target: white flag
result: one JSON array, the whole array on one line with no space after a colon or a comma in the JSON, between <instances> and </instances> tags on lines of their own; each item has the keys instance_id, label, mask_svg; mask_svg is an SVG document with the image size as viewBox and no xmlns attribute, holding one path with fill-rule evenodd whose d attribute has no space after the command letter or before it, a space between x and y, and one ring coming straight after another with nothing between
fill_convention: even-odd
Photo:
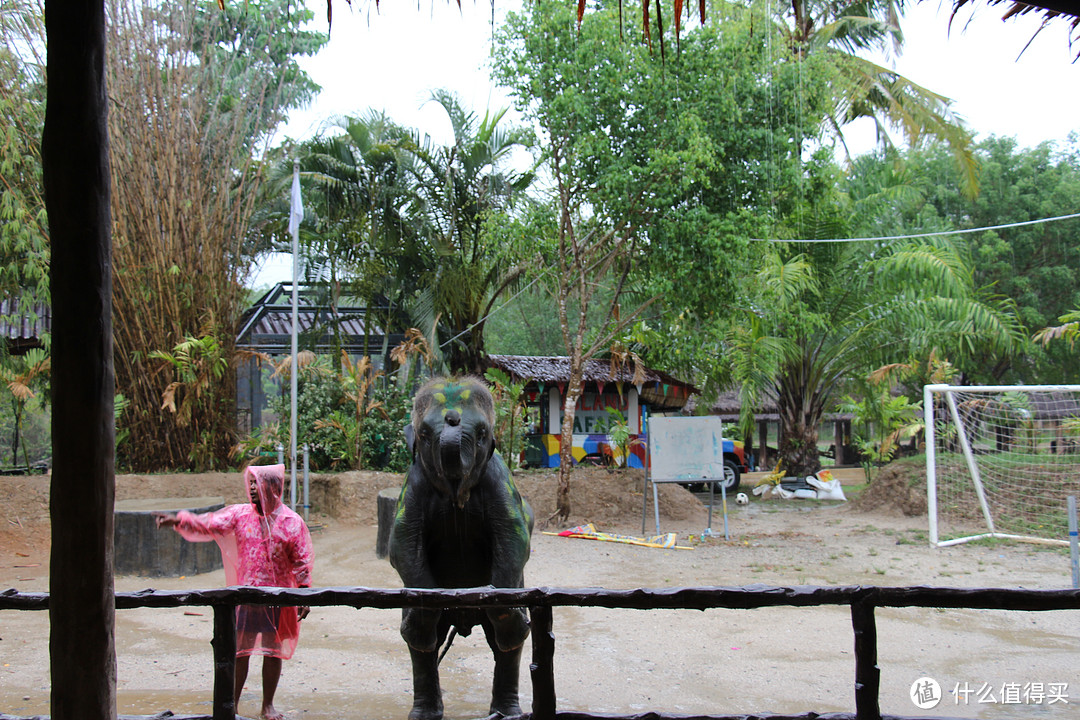
<instances>
[{"instance_id":1,"label":"white flag","mask_svg":"<svg viewBox=\"0 0 1080 720\"><path fill-rule=\"evenodd\" d=\"M288 229L290 234L295 238L298 237L298 231L304 215L303 208L299 176L299 168L298 163L294 165L294 172L291 191L290 214Z\"/></svg>"}]
</instances>

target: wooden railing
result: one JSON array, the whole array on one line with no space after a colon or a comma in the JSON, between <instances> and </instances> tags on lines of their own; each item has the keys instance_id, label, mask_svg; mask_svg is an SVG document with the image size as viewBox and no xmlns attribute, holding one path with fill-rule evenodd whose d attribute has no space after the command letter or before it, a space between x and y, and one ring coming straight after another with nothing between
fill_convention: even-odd
<instances>
[{"instance_id":1,"label":"wooden railing","mask_svg":"<svg viewBox=\"0 0 1080 720\"><path fill-rule=\"evenodd\" d=\"M440 590L349 588L290 589L242 587L185 591L149 590L116 594L116 609L209 606L213 609L214 702L212 720L234 720L233 675L235 648L235 608L236 604L330 606L384 609L412 607L480 608L527 607L531 616L532 659L530 665L533 693L530 720L642 720L660 719L749 720L761 715L705 715L683 716L658 712L621 716L558 710L554 674L555 641L552 609L557 606L596 607L612 609L750 609L782 606L803 607L837 605L850 605L854 638L854 713L768 715L769 720L916 720L905 716L882 716L879 706L880 672L877 663L876 607L1047 611L1080 609L1080 589L1046 590L983 588L841 586L837 587L803 586L756 586L618 590L545 588ZM22 593L11 590L0 592L0 610L47 610L49 601L48 593ZM206 716L186 716L186 720L208 720ZM11 720L11 716L0 714L0 720Z\"/></svg>"}]
</instances>

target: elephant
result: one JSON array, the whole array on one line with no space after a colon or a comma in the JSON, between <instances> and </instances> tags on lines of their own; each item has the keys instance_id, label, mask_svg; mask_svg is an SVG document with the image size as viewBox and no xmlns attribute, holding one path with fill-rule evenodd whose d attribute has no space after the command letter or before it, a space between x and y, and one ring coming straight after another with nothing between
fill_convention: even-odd
<instances>
[{"instance_id":1,"label":"elephant","mask_svg":"<svg viewBox=\"0 0 1080 720\"><path fill-rule=\"evenodd\" d=\"M477 377L435 378L421 386L414 399L411 423L404 429L412 460L399 498L389 540L388 558L407 588L523 587L534 520L532 509L516 488L506 463L496 451L493 433L494 401L485 384ZM413 677L413 703L408 720L439 720L444 714L437 653L452 629L464 637L480 624L495 658L490 713L507 717L521 714L518 691L521 652L530 629L524 608L465 609L403 608L400 632L410 651Z\"/></svg>"}]
</instances>

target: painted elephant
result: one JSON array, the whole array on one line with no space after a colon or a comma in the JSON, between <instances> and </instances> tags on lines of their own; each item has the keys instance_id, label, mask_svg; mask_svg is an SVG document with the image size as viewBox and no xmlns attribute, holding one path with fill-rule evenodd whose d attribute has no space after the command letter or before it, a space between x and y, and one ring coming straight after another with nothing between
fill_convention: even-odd
<instances>
[{"instance_id":1,"label":"painted elephant","mask_svg":"<svg viewBox=\"0 0 1080 720\"><path fill-rule=\"evenodd\" d=\"M493 434L494 402L485 384L477 378L433 379L420 388L414 400L412 420L405 433L413 459L399 499L389 542L389 560L409 588L523 587L523 568L529 557L533 515L528 503L521 497L500 454L496 453ZM402 614L401 634L408 645L412 661L414 701L409 720L439 720L443 713L437 653L452 628L465 637L476 624L482 627L495 659L490 712L506 716L519 715L518 685L521 650L530 630L524 608L482 610L405 609Z\"/></svg>"}]
</instances>

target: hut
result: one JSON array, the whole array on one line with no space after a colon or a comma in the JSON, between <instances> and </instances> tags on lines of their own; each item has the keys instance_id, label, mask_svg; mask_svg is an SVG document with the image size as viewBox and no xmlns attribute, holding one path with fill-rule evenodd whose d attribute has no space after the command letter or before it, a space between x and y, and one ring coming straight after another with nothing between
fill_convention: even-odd
<instances>
[{"instance_id":1,"label":"hut","mask_svg":"<svg viewBox=\"0 0 1080 720\"><path fill-rule=\"evenodd\" d=\"M608 432L614 419L608 408L618 410L627 424L631 439L627 464L631 467L645 467L645 445L633 441L641 437L649 414L681 412L692 395L699 393L697 388L656 369L642 367L635 380L634 367L613 365L609 360L586 360L583 376L583 387L575 409L572 455L575 461L601 464L622 463L621 455L612 448ZM529 467L558 467L559 460L563 400L570 374L570 358L563 356L535 356L491 355L487 359L490 366L505 371L514 381L525 382L524 392L528 414L528 426L523 463Z\"/></svg>"}]
</instances>

